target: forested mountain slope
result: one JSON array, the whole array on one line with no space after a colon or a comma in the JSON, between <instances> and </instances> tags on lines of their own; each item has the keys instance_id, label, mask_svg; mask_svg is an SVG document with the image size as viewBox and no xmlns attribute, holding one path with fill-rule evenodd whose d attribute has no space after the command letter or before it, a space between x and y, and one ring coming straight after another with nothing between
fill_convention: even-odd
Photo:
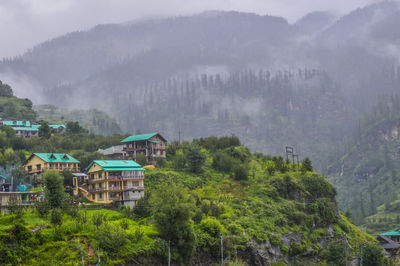
<instances>
[{"instance_id":1,"label":"forested mountain slope","mask_svg":"<svg viewBox=\"0 0 400 266\"><path fill-rule=\"evenodd\" d=\"M338 190L338 199L341 210L350 210L357 224L364 225L370 233L381 233L392 229L398 225L400 211L399 207L400 161L399 157L400 151L400 99L398 95L389 97L380 97L378 105L373 110L361 120L353 133L353 139L347 145L346 152L342 158L328 168L328 177Z\"/></svg>"},{"instance_id":2,"label":"forested mountain slope","mask_svg":"<svg viewBox=\"0 0 400 266\"><path fill-rule=\"evenodd\" d=\"M177 139L181 130L185 139L213 134L234 134L240 136L252 149L274 153L281 152L285 145L294 145L299 153L308 153L320 168L331 157L341 153L340 147L346 139L346 129L364 112L369 110L376 102L377 95L384 93L391 94L399 91L400 70L398 63L397 15L399 11L397 1L384 1L357 10L339 18L325 12L309 14L292 25L283 18L236 12L213 11L191 16L111 25L100 25L88 31L75 32L47 41L12 59L4 59L0 64L0 76L13 85L18 95L29 95L35 103L51 103L59 107L99 109L114 117L123 131L135 132L160 131L169 139Z\"/></svg>"}]
</instances>

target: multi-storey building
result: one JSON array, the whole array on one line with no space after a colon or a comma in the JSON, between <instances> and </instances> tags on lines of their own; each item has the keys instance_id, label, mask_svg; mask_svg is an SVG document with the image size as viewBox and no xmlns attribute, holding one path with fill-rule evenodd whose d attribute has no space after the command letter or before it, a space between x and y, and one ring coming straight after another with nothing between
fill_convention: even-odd
<instances>
[{"instance_id":1,"label":"multi-storey building","mask_svg":"<svg viewBox=\"0 0 400 266\"><path fill-rule=\"evenodd\" d=\"M83 184L79 185L78 181L74 179L75 190L74 192L76 196L81 191L89 200L93 202L109 204L114 202L118 205L123 205L131 207L135 206L137 201L144 196L144 169L138 164L132 160L95 160L86 168L88 177Z\"/></svg>"},{"instance_id":2,"label":"multi-storey building","mask_svg":"<svg viewBox=\"0 0 400 266\"><path fill-rule=\"evenodd\" d=\"M20 136L25 138L29 138L37 136L39 136L39 129L41 125L39 124L33 124L29 121L25 120L20 121L14 120L2 120L4 121L0 121L0 124L9 126L13 128L16 134L16 136ZM52 134L60 134L65 133L67 127L63 124L49 124L50 129Z\"/></svg>"},{"instance_id":3,"label":"multi-storey building","mask_svg":"<svg viewBox=\"0 0 400 266\"><path fill-rule=\"evenodd\" d=\"M127 157L134 160L140 155L144 155L149 162L154 162L157 157L166 158L166 139L158 133L152 133L150 134L146 134L129 136L120 142L124 145L123 149L125 152Z\"/></svg>"},{"instance_id":4,"label":"multi-storey building","mask_svg":"<svg viewBox=\"0 0 400 266\"><path fill-rule=\"evenodd\" d=\"M25 174L34 176L34 180L37 184L41 182L43 172L49 170L53 170L61 172L64 170L69 170L73 172L79 172L79 161L70 155L61 153L33 153L24 163Z\"/></svg>"}]
</instances>

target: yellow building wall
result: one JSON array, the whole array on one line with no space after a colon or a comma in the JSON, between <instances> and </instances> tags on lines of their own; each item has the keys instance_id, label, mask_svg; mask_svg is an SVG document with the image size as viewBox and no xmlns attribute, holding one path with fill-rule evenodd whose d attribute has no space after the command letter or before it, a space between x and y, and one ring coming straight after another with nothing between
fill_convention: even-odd
<instances>
[{"instance_id":1,"label":"yellow building wall","mask_svg":"<svg viewBox=\"0 0 400 266\"><path fill-rule=\"evenodd\" d=\"M39 164L41 165L41 169L44 169L45 165L45 161L41 159L37 156L33 156L33 157L28 160L30 161L27 161L24 167L26 172L29 172L28 169L29 166L32 166L32 171L36 171L37 170L36 166Z\"/></svg>"}]
</instances>

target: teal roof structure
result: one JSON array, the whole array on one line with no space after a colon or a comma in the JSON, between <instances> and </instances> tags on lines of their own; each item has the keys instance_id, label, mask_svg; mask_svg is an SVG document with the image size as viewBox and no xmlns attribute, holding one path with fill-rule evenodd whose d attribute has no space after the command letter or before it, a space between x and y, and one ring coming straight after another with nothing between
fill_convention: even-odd
<instances>
[{"instance_id":1,"label":"teal roof structure","mask_svg":"<svg viewBox=\"0 0 400 266\"><path fill-rule=\"evenodd\" d=\"M158 134L159 133L152 133L148 134L134 135L128 137L121 141L121 143L136 141L147 140L154 136Z\"/></svg>"},{"instance_id":2,"label":"teal roof structure","mask_svg":"<svg viewBox=\"0 0 400 266\"><path fill-rule=\"evenodd\" d=\"M101 167L103 171L143 171L144 169L139 164L132 160L95 160L85 169L87 170L95 163Z\"/></svg>"},{"instance_id":3,"label":"teal roof structure","mask_svg":"<svg viewBox=\"0 0 400 266\"><path fill-rule=\"evenodd\" d=\"M0 175L0 178L7 180L8 180L8 178L2 175Z\"/></svg>"},{"instance_id":4,"label":"teal roof structure","mask_svg":"<svg viewBox=\"0 0 400 266\"><path fill-rule=\"evenodd\" d=\"M51 124L48 126L54 129L63 128L65 129L67 127L63 124Z\"/></svg>"},{"instance_id":5,"label":"teal roof structure","mask_svg":"<svg viewBox=\"0 0 400 266\"><path fill-rule=\"evenodd\" d=\"M80 163L78 160L71 156L67 154L63 153L33 153L33 155L35 155L46 162L65 163Z\"/></svg>"},{"instance_id":6,"label":"teal roof structure","mask_svg":"<svg viewBox=\"0 0 400 266\"><path fill-rule=\"evenodd\" d=\"M384 233L383 233L379 235L386 236L400 236L400 229L397 229L397 230Z\"/></svg>"},{"instance_id":7,"label":"teal roof structure","mask_svg":"<svg viewBox=\"0 0 400 266\"><path fill-rule=\"evenodd\" d=\"M31 126L33 127L11 127L16 131L38 131L38 128Z\"/></svg>"},{"instance_id":8,"label":"teal roof structure","mask_svg":"<svg viewBox=\"0 0 400 266\"><path fill-rule=\"evenodd\" d=\"M11 120L7 121L2 121L3 125L13 126L30 127L31 125L30 121L16 121Z\"/></svg>"}]
</instances>

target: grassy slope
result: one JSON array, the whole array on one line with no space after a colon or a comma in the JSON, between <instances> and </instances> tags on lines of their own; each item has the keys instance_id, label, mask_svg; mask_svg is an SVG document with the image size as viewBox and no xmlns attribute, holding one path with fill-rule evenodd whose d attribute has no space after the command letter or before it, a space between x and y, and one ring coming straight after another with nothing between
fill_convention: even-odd
<instances>
[{"instance_id":1,"label":"grassy slope","mask_svg":"<svg viewBox=\"0 0 400 266\"><path fill-rule=\"evenodd\" d=\"M374 241L370 236L362 232L344 217L330 224L334 235L329 236L328 224L324 225L318 212L310 211L311 205L303 200L310 195L305 186L305 177L317 176L316 172L304 174L299 172L283 174L279 173L268 175L265 170L266 163L253 158L249 164L250 172L249 180L240 182L232 180L228 174L223 174L210 169L211 159L208 155L205 172L200 175L192 175L185 170L176 171L169 167L147 171L146 182L147 189L152 190L166 178L172 178L190 189L197 202L195 213L200 213L201 219L195 219L194 225L199 245L197 252L204 252L213 260L218 261L218 253L212 245L218 238L209 234L202 229L202 221L217 220L221 225L221 232L226 240L225 254L233 255L236 249L241 254L249 244L256 248L267 242L279 249L282 255L279 260L289 253L298 260L319 262L325 243L339 239L346 233L350 240L350 258L357 256L361 242ZM141 257L164 257L166 253L166 242L158 238L158 233L151 221L151 217L146 219L135 218L129 221L122 212L106 210L80 210L80 216L87 219L75 219L65 214L63 223L60 230L56 231L49 225L49 218L41 219L35 211L28 212L24 217L24 224L30 229L42 226L48 227L34 234L32 248L28 248L19 255L21 264L37 265L44 264L79 264L81 260L80 250L83 249L85 261L95 262L97 258L95 235L98 231L90 218L95 214L103 213L107 218L107 223L117 226L128 236L128 243L119 249L118 257L108 261L112 263L125 263L134 261ZM285 199L275 187L288 177L291 185L295 187L296 200L290 196ZM0 235L7 234L12 225L10 215L0 216ZM290 234L299 235L299 241L290 244L283 239ZM128 220L129 227L123 230L120 224ZM318 176L318 180L324 180L323 176Z\"/></svg>"}]
</instances>

